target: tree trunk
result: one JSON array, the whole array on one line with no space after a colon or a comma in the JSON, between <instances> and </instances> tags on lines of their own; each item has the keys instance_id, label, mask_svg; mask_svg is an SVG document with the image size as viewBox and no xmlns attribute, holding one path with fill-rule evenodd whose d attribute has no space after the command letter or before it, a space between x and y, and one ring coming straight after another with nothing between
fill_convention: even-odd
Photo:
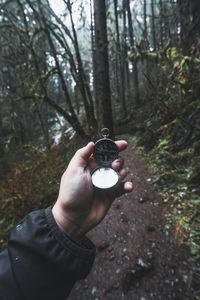
<instances>
[{"instance_id":1,"label":"tree trunk","mask_svg":"<svg viewBox=\"0 0 200 300\"><path fill-rule=\"evenodd\" d=\"M161 49L163 49L164 43L163 37L164 39L163 32L163 4L162 0L159 0L159 4L160 16L160 45Z\"/></svg>"},{"instance_id":2,"label":"tree trunk","mask_svg":"<svg viewBox=\"0 0 200 300\"><path fill-rule=\"evenodd\" d=\"M45 126L45 123L41 112L38 104L37 100L34 100L35 109L38 116L39 122L41 127L42 133L43 134L47 149L50 149L51 145L50 146L50 141L49 132L47 126Z\"/></svg>"},{"instance_id":3,"label":"tree trunk","mask_svg":"<svg viewBox=\"0 0 200 300\"><path fill-rule=\"evenodd\" d=\"M116 83L117 99L121 99L120 79L120 76L121 72L119 72L121 69L121 55L120 57L121 50L120 43L119 26L118 15L117 11L118 5L118 0L114 0L114 9L115 21L116 39L116 52L115 69L116 79Z\"/></svg>"},{"instance_id":4,"label":"tree trunk","mask_svg":"<svg viewBox=\"0 0 200 300\"><path fill-rule=\"evenodd\" d=\"M195 45L200 37L200 29L199 31L200 25L200 1L198 0L194 0L190 2L191 7L192 21L192 26L189 35L190 41L190 45L194 44Z\"/></svg>"},{"instance_id":5,"label":"tree trunk","mask_svg":"<svg viewBox=\"0 0 200 300\"><path fill-rule=\"evenodd\" d=\"M90 26L91 38L91 45L92 61L92 79L93 93L93 95L95 90L96 90L95 86L96 82L95 77L96 72L95 71L95 41L94 24L94 19L93 4L93 0L90 0L90 10L91 22Z\"/></svg>"},{"instance_id":6,"label":"tree trunk","mask_svg":"<svg viewBox=\"0 0 200 300\"><path fill-rule=\"evenodd\" d=\"M108 47L106 21L106 13L105 0L94 0L94 13L95 35L95 84L96 92L95 90L98 127L100 129L105 127L109 128L112 135L113 133L113 124L112 111L110 91L109 75L108 54Z\"/></svg>"},{"instance_id":7,"label":"tree trunk","mask_svg":"<svg viewBox=\"0 0 200 300\"><path fill-rule=\"evenodd\" d=\"M94 114L94 107L91 93L87 82L86 75L84 70L80 52L79 50L79 46L76 32L73 19L72 12L71 1L69 0L64 2L67 4L67 5L69 13L70 13L70 17L74 39L74 46L76 55L78 70L78 84L80 88L81 93L83 97L83 100L86 114L88 122L90 126L90 128L95 128L96 126L96 120Z\"/></svg>"},{"instance_id":8,"label":"tree trunk","mask_svg":"<svg viewBox=\"0 0 200 300\"><path fill-rule=\"evenodd\" d=\"M1 109L0 111L0 158L2 158L4 154L4 145L3 130L2 118Z\"/></svg>"},{"instance_id":9,"label":"tree trunk","mask_svg":"<svg viewBox=\"0 0 200 300\"><path fill-rule=\"evenodd\" d=\"M179 10L180 26L180 39L182 44L182 48L187 52L189 48L190 45L188 33L189 33L190 23L190 18L191 14L190 9L190 5L189 0L177 0Z\"/></svg>"},{"instance_id":10,"label":"tree trunk","mask_svg":"<svg viewBox=\"0 0 200 300\"><path fill-rule=\"evenodd\" d=\"M148 37L147 30L147 5L146 0L144 0L143 6L143 10L144 26L143 37L146 45L145 50L147 47L147 41Z\"/></svg>"},{"instance_id":11,"label":"tree trunk","mask_svg":"<svg viewBox=\"0 0 200 300\"><path fill-rule=\"evenodd\" d=\"M126 90L129 96L130 93L130 88L129 73L127 73L128 68L127 67L127 45L126 40L127 36L126 27L126 9L125 0L123 0L123 30L121 46L121 93L122 109L124 116L122 117L126 118L127 116L126 98L126 94L125 92Z\"/></svg>"},{"instance_id":12,"label":"tree trunk","mask_svg":"<svg viewBox=\"0 0 200 300\"><path fill-rule=\"evenodd\" d=\"M139 89L138 74L137 61L133 61L132 63L133 73L133 77L135 92L135 97L136 105L138 106L140 103L140 96ZM130 0L126 0L126 6L128 18L129 36L131 47L134 51L135 47L134 34L132 20L130 6Z\"/></svg>"},{"instance_id":13,"label":"tree trunk","mask_svg":"<svg viewBox=\"0 0 200 300\"><path fill-rule=\"evenodd\" d=\"M51 37L49 29L41 6L41 3L37 0L41 16L42 21L45 27L45 31L48 42L53 56L55 61L55 63L57 70L61 83L61 84L65 98L66 103L68 110L69 108L70 113L71 114L67 113L63 116L65 119L67 114L68 116L68 121L70 120L69 124L70 123L77 133L83 137L85 136L85 133L76 115L73 107L71 101L67 86L64 77L57 55L56 49L53 41ZM46 90L45 92L45 98L49 98L47 97L46 96ZM47 104L48 102L52 107L52 103L50 104L47 100Z\"/></svg>"},{"instance_id":14,"label":"tree trunk","mask_svg":"<svg viewBox=\"0 0 200 300\"><path fill-rule=\"evenodd\" d=\"M154 6L154 0L151 0L151 7L152 23L152 32L153 46L153 50L155 51L157 50L156 41L156 36L155 25L155 21Z\"/></svg>"}]
</instances>

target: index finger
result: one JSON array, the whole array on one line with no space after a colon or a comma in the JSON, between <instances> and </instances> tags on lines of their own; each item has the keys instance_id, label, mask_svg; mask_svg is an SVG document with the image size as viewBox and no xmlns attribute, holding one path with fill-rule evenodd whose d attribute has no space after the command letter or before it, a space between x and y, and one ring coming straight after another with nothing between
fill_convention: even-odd
<instances>
[{"instance_id":1,"label":"index finger","mask_svg":"<svg viewBox=\"0 0 200 300\"><path fill-rule=\"evenodd\" d=\"M115 141L116 144L119 151L121 151L125 150L128 146L128 145L127 141L123 140L122 140Z\"/></svg>"}]
</instances>

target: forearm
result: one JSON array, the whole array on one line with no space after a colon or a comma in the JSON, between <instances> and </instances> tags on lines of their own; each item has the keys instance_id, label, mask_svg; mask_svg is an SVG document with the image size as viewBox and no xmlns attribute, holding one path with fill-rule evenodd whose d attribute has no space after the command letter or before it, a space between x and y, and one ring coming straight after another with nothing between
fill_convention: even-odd
<instances>
[{"instance_id":1,"label":"forearm","mask_svg":"<svg viewBox=\"0 0 200 300\"><path fill-rule=\"evenodd\" d=\"M74 284L76 280L83 278L88 274L92 266L95 254L95 250L94 246L88 239L84 239L80 244L73 241L62 232L57 225L54 219L50 208L34 212L26 216L18 226L12 231L8 246L9 255L6 251L0 260L1 265L3 257L7 256L7 265L0 272L0 292L1 296L10 293L14 294L10 297L5 297L6 300L15 299L26 299L31 300L35 299L52 300L65 300ZM8 285L5 284L5 278L8 278Z\"/></svg>"}]
</instances>

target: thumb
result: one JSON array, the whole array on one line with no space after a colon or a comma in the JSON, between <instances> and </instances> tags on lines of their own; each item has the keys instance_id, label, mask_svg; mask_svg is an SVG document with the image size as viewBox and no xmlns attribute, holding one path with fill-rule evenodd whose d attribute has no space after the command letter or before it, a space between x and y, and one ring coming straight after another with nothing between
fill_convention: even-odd
<instances>
[{"instance_id":1,"label":"thumb","mask_svg":"<svg viewBox=\"0 0 200 300\"><path fill-rule=\"evenodd\" d=\"M87 161L89 159L93 152L94 148L94 144L93 142L89 142L86 146L82 148L77 151L77 155L79 155L79 157L85 161Z\"/></svg>"}]
</instances>

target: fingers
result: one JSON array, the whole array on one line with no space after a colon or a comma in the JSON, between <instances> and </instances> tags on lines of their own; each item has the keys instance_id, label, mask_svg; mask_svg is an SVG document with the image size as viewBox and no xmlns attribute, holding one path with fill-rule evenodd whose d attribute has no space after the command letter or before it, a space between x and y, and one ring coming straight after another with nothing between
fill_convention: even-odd
<instances>
[{"instance_id":1,"label":"fingers","mask_svg":"<svg viewBox=\"0 0 200 300\"><path fill-rule=\"evenodd\" d=\"M124 159L123 158L119 156L112 164L112 168L116 170L116 171L120 171L123 167L124 163ZM92 171L98 167L98 163L95 160L93 156L89 156L88 166L91 172ZM115 142L120 152L126 149L128 145L126 141L122 140L120 140ZM93 149L94 151L94 147L93 145Z\"/></svg>"},{"instance_id":2,"label":"fingers","mask_svg":"<svg viewBox=\"0 0 200 300\"><path fill-rule=\"evenodd\" d=\"M128 145L128 143L124 140L117 140L119 141L115 141L116 145L117 145L118 149L120 152L126 149Z\"/></svg>"},{"instance_id":3,"label":"fingers","mask_svg":"<svg viewBox=\"0 0 200 300\"><path fill-rule=\"evenodd\" d=\"M120 182L117 187L114 187L108 190L109 191L104 191L105 194L112 203L116 197L117 198L123 195L123 194L130 193L133 191L133 185L132 183L127 181L128 182Z\"/></svg>"},{"instance_id":4,"label":"fingers","mask_svg":"<svg viewBox=\"0 0 200 300\"><path fill-rule=\"evenodd\" d=\"M119 172L120 168L121 170L124 164L124 160L120 155L112 164L112 168L116 170L117 172L118 170Z\"/></svg>"},{"instance_id":5,"label":"fingers","mask_svg":"<svg viewBox=\"0 0 200 300\"><path fill-rule=\"evenodd\" d=\"M86 146L78 150L74 156L72 160L73 164L75 163L80 166L84 167L88 166L89 170L91 171L95 169L98 165L92 155L93 153L95 144L93 142L89 142ZM124 162L124 161L121 157L117 157L119 158L113 162L112 165L113 169L119 171L122 169ZM125 140L120 140L115 142L119 151L121 152L127 148L128 144Z\"/></svg>"},{"instance_id":6,"label":"fingers","mask_svg":"<svg viewBox=\"0 0 200 300\"><path fill-rule=\"evenodd\" d=\"M83 161L87 161L93 153L95 144L93 143L95 142L89 142L86 146L80 149L76 152L75 156L78 156L79 158L85 160ZM128 143L124 140L120 140L115 142L117 146L119 151L122 151L126 149L128 145Z\"/></svg>"},{"instance_id":7,"label":"fingers","mask_svg":"<svg viewBox=\"0 0 200 300\"><path fill-rule=\"evenodd\" d=\"M128 170L124 169L123 169L119 172L120 176L120 179L121 181L125 179L128 173Z\"/></svg>"},{"instance_id":8,"label":"fingers","mask_svg":"<svg viewBox=\"0 0 200 300\"><path fill-rule=\"evenodd\" d=\"M122 157L120 157L112 163L112 168L118 172L120 176L120 179L121 181L124 180L128 173L128 170L124 169L123 170L124 160Z\"/></svg>"},{"instance_id":9,"label":"fingers","mask_svg":"<svg viewBox=\"0 0 200 300\"><path fill-rule=\"evenodd\" d=\"M115 197L119 197L125 193L129 193L132 192L133 188L133 186L132 182L126 181L128 182L123 182L123 181L126 177L129 171L123 168L124 163L124 159L121 157L118 158L118 159L114 161L112 165L113 169L114 169L119 172L120 178L121 183L120 183L115 192Z\"/></svg>"},{"instance_id":10,"label":"fingers","mask_svg":"<svg viewBox=\"0 0 200 300\"><path fill-rule=\"evenodd\" d=\"M116 189L115 194L115 198L119 197L126 193L129 193L133 191L133 186L132 182L121 182L117 188Z\"/></svg>"},{"instance_id":11,"label":"fingers","mask_svg":"<svg viewBox=\"0 0 200 300\"><path fill-rule=\"evenodd\" d=\"M124 183L124 193L129 193L133 191L133 186L132 182L128 182L130 181Z\"/></svg>"}]
</instances>

